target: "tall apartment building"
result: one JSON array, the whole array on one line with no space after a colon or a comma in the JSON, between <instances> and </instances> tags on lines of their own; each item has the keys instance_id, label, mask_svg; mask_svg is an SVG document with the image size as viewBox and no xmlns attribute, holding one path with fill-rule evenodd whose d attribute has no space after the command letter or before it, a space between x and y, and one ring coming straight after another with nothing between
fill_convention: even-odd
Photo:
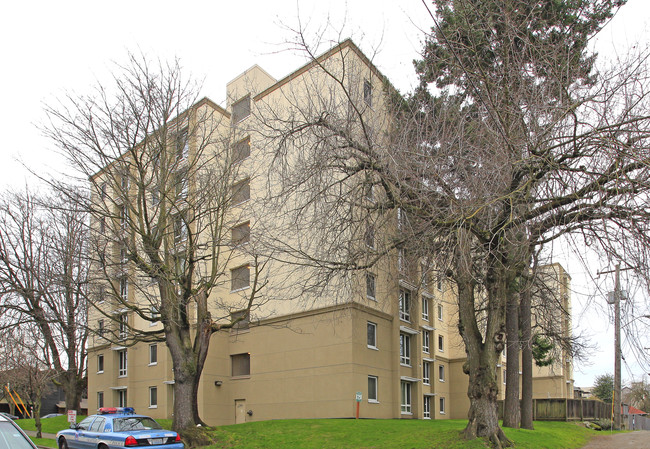
<instances>
[{"instance_id":1,"label":"tall apartment building","mask_svg":"<svg viewBox=\"0 0 650 449\"><path fill-rule=\"evenodd\" d=\"M250 319L230 330L213 334L198 393L200 415L208 424L219 425L282 418L326 418L355 416L358 391L361 395L360 416L366 418L413 418L422 419L465 418L468 409L467 376L461 372L465 353L457 328L454 289L447 281L423 276L418 263L405 264L402 253L394 252L369 271L352 276L347 285L331 286L322 297L290 300L278 294L266 296L265 301L251 312ZM319 85L323 67L354 69L353 87L367 107L379 112L382 106L383 76L350 40L344 42L279 81L256 65L227 84L228 104L225 109L206 99L195 105L196 110L209 110L220 132L234 139L238 166L233 187L238 198L229 222L233 243L226 271L231 280L215 289L215 316L227 317L250 289L252 257L239 245L253 239L265 220L264 204L257 201L268 187L268 177L263 174L268 162L252 111L271 105L286 109ZM140 343L130 346L103 338L101 332L90 340L88 364L89 411L102 406L128 405L157 418L170 418L173 412L174 376L169 352L163 343ZM127 308L116 309L107 298L89 317L90 325L99 328L110 325L107 315L119 314L117 334L128 340L127 326L157 329L162 324L143 320ZM537 373L536 394L555 397L573 394L569 358L558 365ZM266 278L266 290L299 282L291 268L275 263ZM114 290L126 300L139 302L144 289L132 287L117 271L113 280ZM194 143L191 139L178 148L182 158L192 154ZM119 262L122 258L119 246L108 249ZM106 191L100 190L94 195L111 195L110 184ZM183 233L180 225L177 240L182 244ZM102 186L100 171L95 184ZM95 221L93 229L105 226Z\"/></svg>"}]
</instances>

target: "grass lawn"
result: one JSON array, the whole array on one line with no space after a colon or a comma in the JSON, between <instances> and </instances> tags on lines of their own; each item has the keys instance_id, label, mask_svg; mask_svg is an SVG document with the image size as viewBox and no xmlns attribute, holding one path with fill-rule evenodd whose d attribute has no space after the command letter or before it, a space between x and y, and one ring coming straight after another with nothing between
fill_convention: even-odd
<instances>
[{"instance_id":1,"label":"grass lawn","mask_svg":"<svg viewBox=\"0 0 650 449\"><path fill-rule=\"evenodd\" d=\"M486 444L483 440L467 441L461 439L460 434L466 424L466 420L440 420L434 421L412 420L333 420L286 420L259 422L240 425L218 427L215 432L217 443L208 447L212 449L223 448L277 449L289 447L301 449L332 448L414 449L425 448L464 449L485 448ZM506 435L515 442L518 449L574 449L582 447L596 432L573 423L543 422L535 422L536 431L505 429Z\"/></svg>"},{"instance_id":2,"label":"grass lawn","mask_svg":"<svg viewBox=\"0 0 650 449\"><path fill-rule=\"evenodd\" d=\"M466 420L362 420L340 419L308 419L304 420L278 420L217 427L214 432L216 443L206 448L213 449L283 449L289 447L297 449L319 449L324 447L335 449L351 448L360 449L418 449L423 448L466 449L483 449L487 447L483 440L467 441L461 439L460 433L466 424ZM535 431L524 430L504 429L507 436L515 442L517 449L577 449L587 443L590 438L600 433L573 423L557 422L535 422ZM43 420L43 432L54 433L62 429L68 428L67 415ZM17 421L24 430L35 430L34 420L22 419ZM34 440L39 445L56 448L55 441L50 439ZM171 420L157 420L165 428L171 428ZM85 417L79 416L78 421Z\"/></svg>"}]
</instances>

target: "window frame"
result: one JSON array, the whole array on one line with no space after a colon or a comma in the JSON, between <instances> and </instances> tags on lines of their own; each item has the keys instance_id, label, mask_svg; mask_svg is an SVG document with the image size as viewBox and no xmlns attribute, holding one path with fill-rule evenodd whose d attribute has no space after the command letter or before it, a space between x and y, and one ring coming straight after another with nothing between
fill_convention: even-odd
<instances>
[{"instance_id":1,"label":"window frame","mask_svg":"<svg viewBox=\"0 0 650 449\"><path fill-rule=\"evenodd\" d=\"M230 354L231 368L231 378L249 378L251 374L250 353L240 353L236 354ZM236 364L235 361L240 359L239 358L248 362L244 365ZM241 368L240 367L247 368L247 370L243 369L241 373L235 373L235 367Z\"/></svg>"},{"instance_id":2,"label":"window frame","mask_svg":"<svg viewBox=\"0 0 650 449\"><path fill-rule=\"evenodd\" d=\"M423 296L422 297L422 318L423 320L428 322L429 320L429 299Z\"/></svg>"},{"instance_id":3,"label":"window frame","mask_svg":"<svg viewBox=\"0 0 650 449\"><path fill-rule=\"evenodd\" d=\"M149 362L148 366L154 366L158 364L158 357L157 344L150 344L149 347Z\"/></svg>"},{"instance_id":4,"label":"window frame","mask_svg":"<svg viewBox=\"0 0 650 449\"><path fill-rule=\"evenodd\" d=\"M247 95L232 103L231 110L231 118L234 125L242 121L251 115L251 95L247 93ZM243 111L238 111L235 109L242 104L247 104ZM240 112L243 114L240 116Z\"/></svg>"},{"instance_id":5,"label":"window frame","mask_svg":"<svg viewBox=\"0 0 650 449\"><path fill-rule=\"evenodd\" d=\"M444 365L440 364L438 367L438 378L439 382L445 382L445 369Z\"/></svg>"},{"instance_id":6,"label":"window frame","mask_svg":"<svg viewBox=\"0 0 650 449\"><path fill-rule=\"evenodd\" d=\"M119 314L118 321L118 339L121 340L125 340L128 336L128 313L124 312Z\"/></svg>"},{"instance_id":7,"label":"window frame","mask_svg":"<svg viewBox=\"0 0 650 449\"><path fill-rule=\"evenodd\" d=\"M104 355L103 353L97 355L97 374L101 374L104 373L105 365Z\"/></svg>"},{"instance_id":8,"label":"window frame","mask_svg":"<svg viewBox=\"0 0 650 449\"><path fill-rule=\"evenodd\" d=\"M250 221L246 221L236 225L231 228L231 245L235 247L250 243Z\"/></svg>"},{"instance_id":9,"label":"window frame","mask_svg":"<svg viewBox=\"0 0 650 449\"><path fill-rule=\"evenodd\" d=\"M431 396L424 395L423 400L423 418L426 419L431 419Z\"/></svg>"},{"instance_id":10,"label":"window frame","mask_svg":"<svg viewBox=\"0 0 650 449\"><path fill-rule=\"evenodd\" d=\"M374 301L377 301L376 294L376 275L373 273L366 273L366 297Z\"/></svg>"},{"instance_id":11,"label":"window frame","mask_svg":"<svg viewBox=\"0 0 650 449\"><path fill-rule=\"evenodd\" d=\"M446 404L445 397L440 397L439 400L439 412L441 415L445 415L446 413Z\"/></svg>"},{"instance_id":12,"label":"window frame","mask_svg":"<svg viewBox=\"0 0 650 449\"><path fill-rule=\"evenodd\" d=\"M149 386L149 409L154 409L158 408L157 386Z\"/></svg>"},{"instance_id":13,"label":"window frame","mask_svg":"<svg viewBox=\"0 0 650 449\"><path fill-rule=\"evenodd\" d=\"M400 332L400 365L411 367L411 339L410 335L406 334L407 333Z\"/></svg>"},{"instance_id":14,"label":"window frame","mask_svg":"<svg viewBox=\"0 0 650 449\"><path fill-rule=\"evenodd\" d=\"M423 376L422 380L424 385L429 385L431 384L430 379L430 370L431 366L430 362L426 361L423 361Z\"/></svg>"},{"instance_id":15,"label":"window frame","mask_svg":"<svg viewBox=\"0 0 650 449\"><path fill-rule=\"evenodd\" d=\"M372 108L373 87L371 82L368 80L364 80L363 87L363 99L366 104L370 107Z\"/></svg>"},{"instance_id":16,"label":"window frame","mask_svg":"<svg viewBox=\"0 0 650 449\"><path fill-rule=\"evenodd\" d=\"M423 329L422 332L422 338L423 336L422 345L422 351L425 353L429 354L430 352L430 331Z\"/></svg>"},{"instance_id":17,"label":"window frame","mask_svg":"<svg viewBox=\"0 0 650 449\"><path fill-rule=\"evenodd\" d=\"M441 321L443 321L443 306L442 304L438 304L437 307L438 320Z\"/></svg>"},{"instance_id":18,"label":"window frame","mask_svg":"<svg viewBox=\"0 0 650 449\"><path fill-rule=\"evenodd\" d=\"M412 389L411 382L403 380L402 379L400 387L400 394L401 414L412 414Z\"/></svg>"},{"instance_id":19,"label":"window frame","mask_svg":"<svg viewBox=\"0 0 650 449\"><path fill-rule=\"evenodd\" d=\"M98 391L97 394L97 399L98 409L103 407L104 405L104 392L102 391Z\"/></svg>"},{"instance_id":20,"label":"window frame","mask_svg":"<svg viewBox=\"0 0 650 449\"><path fill-rule=\"evenodd\" d=\"M127 350L118 350L118 378L128 377L128 357Z\"/></svg>"},{"instance_id":21,"label":"window frame","mask_svg":"<svg viewBox=\"0 0 650 449\"><path fill-rule=\"evenodd\" d=\"M400 287L399 292L399 316L400 320L407 322L411 322L410 318L411 318L412 292L404 287Z\"/></svg>"},{"instance_id":22,"label":"window frame","mask_svg":"<svg viewBox=\"0 0 650 449\"><path fill-rule=\"evenodd\" d=\"M241 291L250 288L250 264L245 264L231 269L231 287L230 292L236 292ZM247 278L246 285L244 285L244 277L240 277L235 273L244 273L244 269L247 274ZM241 285L236 282L242 281Z\"/></svg>"},{"instance_id":23,"label":"window frame","mask_svg":"<svg viewBox=\"0 0 650 449\"><path fill-rule=\"evenodd\" d=\"M370 403L379 403L378 396L378 376L368 375L368 400L366 400ZM374 382L374 398L371 392L371 380L375 381Z\"/></svg>"},{"instance_id":24,"label":"window frame","mask_svg":"<svg viewBox=\"0 0 650 449\"><path fill-rule=\"evenodd\" d=\"M243 161L250 157L251 148L250 139L250 135L238 141L233 144L233 148L231 160L232 165Z\"/></svg>"},{"instance_id":25,"label":"window frame","mask_svg":"<svg viewBox=\"0 0 650 449\"><path fill-rule=\"evenodd\" d=\"M372 321L367 321L367 348L376 350L377 348L378 350L377 343L377 323L371 322ZM370 341L371 339L371 334L372 336L372 345ZM372 329L372 334L371 331L371 327Z\"/></svg>"},{"instance_id":26,"label":"window frame","mask_svg":"<svg viewBox=\"0 0 650 449\"><path fill-rule=\"evenodd\" d=\"M444 336L442 335L438 335L438 351L440 352L444 352Z\"/></svg>"},{"instance_id":27,"label":"window frame","mask_svg":"<svg viewBox=\"0 0 650 449\"><path fill-rule=\"evenodd\" d=\"M232 199L231 197L232 206L240 205L250 200L250 179L251 178L247 177L243 179L232 184Z\"/></svg>"}]
</instances>

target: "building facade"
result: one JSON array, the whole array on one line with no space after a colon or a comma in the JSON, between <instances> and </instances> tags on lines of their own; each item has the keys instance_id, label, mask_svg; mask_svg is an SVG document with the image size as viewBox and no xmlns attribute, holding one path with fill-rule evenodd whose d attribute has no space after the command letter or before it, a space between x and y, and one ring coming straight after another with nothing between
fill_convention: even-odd
<instances>
[{"instance_id":1,"label":"building facade","mask_svg":"<svg viewBox=\"0 0 650 449\"><path fill-rule=\"evenodd\" d=\"M465 418L468 410L467 377L462 371L465 353L458 331L453 284L433 277L417 263L406 266L402 254L394 251L371 269L348 277L346 285L335 284L316 297L288 294L297 275L290 266L270 262L265 289L274 291L239 326L213 334L198 393L200 416L211 426L281 418L334 418L355 416L358 393L362 393L358 411L362 418L401 418L424 419ZM232 239L231 254L224 270L230 278L214 292L215 315L229 318L252 287L252 252L241 248L246 244L252 245L257 231L263 229L265 217L263 201L270 179L263 172L269 163L255 112L268 108L287 114L314 88L327 88L322 69L354 68L354 89L371 114L381 115L384 78L352 42L347 40L279 81L256 65L227 84L228 104L224 109L205 99L195 107L212 111L220 122L215 128L232 137L237 170L233 184L234 207L229 219ZM159 342L129 343L127 328L161 329L156 320L144 320L130 309L97 299L99 308L89 314L90 325L100 329L89 342L89 410L104 406L131 406L156 418L172 418L175 379L168 347ZM535 394L541 397L572 397L571 362L568 357L536 373ZM142 302L143 288L135 288L117 271L110 283L115 295L134 303ZM102 330L114 316L116 338L105 338ZM123 263L120 247L111 247L113 257ZM178 151L193 154L192 140ZM116 220L120 220L122 203L116 202ZM105 224L94 221L93 229L101 229ZM112 195L109 188L94 195ZM366 245L373 245L372 238L364 237ZM150 313L156 314L155 298ZM100 171L96 184L102 186ZM400 226L396 216L393 226Z\"/></svg>"}]
</instances>

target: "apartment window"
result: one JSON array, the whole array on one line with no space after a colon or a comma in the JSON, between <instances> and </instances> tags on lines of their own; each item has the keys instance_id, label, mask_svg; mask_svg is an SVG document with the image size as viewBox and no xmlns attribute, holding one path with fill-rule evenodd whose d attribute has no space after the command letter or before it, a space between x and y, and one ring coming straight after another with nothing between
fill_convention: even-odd
<instances>
[{"instance_id":1,"label":"apartment window","mask_svg":"<svg viewBox=\"0 0 650 449\"><path fill-rule=\"evenodd\" d=\"M125 350L122 350L118 351L118 377L123 377L127 376L127 366L128 368L127 359L127 351Z\"/></svg>"},{"instance_id":2,"label":"apartment window","mask_svg":"<svg viewBox=\"0 0 650 449\"><path fill-rule=\"evenodd\" d=\"M365 244L370 248L375 248L375 233L374 228L373 226L369 224L366 228L365 237Z\"/></svg>"},{"instance_id":3,"label":"apartment window","mask_svg":"<svg viewBox=\"0 0 650 449\"><path fill-rule=\"evenodd\" d=\"M368 401L371 402L378 402L378 378L375 376L368 376Z\"/></svg>"},{"instance_id":4,"label":"apartment window","mask_svg":"<svg viewBox=\"0 0 650 449\"><path fill-rule=\"evenodd\" d=\"M120 226L123 231L126 230L127 225L128 211L127 207L126 205L123 205L119 206L119 216Z\"/></svg>"},{"instance_id":5,"label":"apartment window","mask_svg":"<svg viewBox=\"0 0 650 449\"><path fill-rule=\"evenodd\" d=\"M366 275L366 291L367 297L373 300L377 299L376 298L376 277L374 274L368 273Z\"/></svg>"},{"instance_id":6,"label":"apartment window","mask_svg":"<svg viewBox=\"0 0 650 449\"><path fill-rule=\"evenodd\" d=\"M250 180L251 179L247 178L232 185L232 204L235 205L242 203L250 199Z\"/></svg>"},{"instance_id":7,"label":"apartment window","mask_svg":"<svg viewBox=\"0 0 650 449\"><path fill-rule=\"evenodd\" d=\"M250 137L246 137L246 138L239 141L234 144L233 149L232 162L235 163L242 161L250 156Z\"/></svg>"},{"instance_id":8,"label":"apartment window","mask_svg":"<svg viewBox=\"0 0 650 449\"><path fill-rule=\"evenodd\" d=\"M96 407L100 408L104 407L104 394L102 391L98 391L100 392L97 392L97 402L98 406Z\"/></svg>"},{"instance_id":9,"label":"apartment window","mask_svg":"<svg viewBox=\"0 0 650 449\"><path fill-rule=\"evenodd\" d=\"M176 142L177 159L180 161L188 158L189 154L189 147L188 130L184 129L178 134Z\"/></svg>"},{"instance_id":10,"label":"apartment window","mask_svg":"<svg viewBox=\"0 0 650 449\"><path fill-rule=\"evenodd\" d=\"M120 263L122 264L126 264L128 261L128 253L127 248L124 244L120 246Z\"/></svg>"},{"instance_id":11,"label":"apartment window","mask_svg":"<svg viewBox=\"0 0 650 449\"><path fill-rule=\"evenodd\" d=\"M156 325L160 317L160 314L157 308L158 307L152 306L150 309L150 320L151 318L150 326L152 326Z\"/></svg>"},{"instance_id":12,"label":"apartment window","mask_svg":"<svg viewBox=\"0 0 650 449\"><path fill-rule=\"evenodd\" d=\"M121 407L126 407L127 405L127 390L125 389L121 389L123 390L118 390L118 406Z\"/></svg>"},{"instance_id":13,"label":"apartment window","mask_svg":"<svg viewBox=\"0 0 650 449\"><path fill-rule=\"evenodd\" d=\"M122 276L120 279L120 298L124 301L128 301L128 280L126 276Z\"/></svg>"},{"instance_id":14,"label":"apartment window","mask_svg":"<svg viewBox=\"0 0 650 449\"><path fill-rule=\"evenodd\" d=\"M99 232L103 234L105 231L105 226L106 222L105 217L101 217L100 219L99 217Z\"/></svg>"},{"instance_id":15,"label":"apartment window","mask_svg":"<svg viewBox=\"0 0 650 449\"><path fill-rule=\"evenodd\" d=\"M398 270L400 273L404 272L405 268L404 250L402 248L398 248Z\"/></svg>"},{"instance_id":16,"label":"apartment window","mask_svg":"<svg viewBox=\"0 0 650 449\"><path fill-rule=\"evenodd\" d=\"M242 310L236 311L231 313L231 320L234 324L232 329L237 329L244 330L249 329L250 325L249 312L248 310Z\"/></svg>"},{"instance_id":17,"label":"apartment window","mask_svg":"<svg viewBox=\"0 0 650 449\"><path fill-rule=\"evenodd\" d=\"M406 334L400 333L400 362L401 364L410 366L410 336Z\"/></svg>"},{"instance_id":18,"label":"apartment window","mask_svg":"<svg viewBox=\"0 0 650 449\"><path fill-rule=\"evenodd\" d=\"M437 280L437 284L436 286L438 291L442 291L442 280L440 279Z\"/></svg>"},{"instance_id":19,"label":"apartment window","mask_svg":"<svg viewBox=\"0 0 650 449\"><path fill-rule=\"evenodd\" d=\"M97 298L98 303L102 303L105 301L106 293L105 288L103 285L98 287L98 291Z\"/></svg>"},{"instance_id":20,"label":"apartment window","mask_svg":"<svg viewBox=\"0 0 650 449\"><path fill-rule=\"evenodd\" d=\"M406 381L401 381L401 413L411 413L412 409L411 408L411 383Z\"/></svg>"},{"instance_id":21,"label":"apartment window","mask_svg":"<svg viewBox=\"0 0 650 449\"><path fill-rule=\"evenodd\" d=\"M245 353L243 354L239 354L231 355L231 359L232 371L231 373L233 377L246 376L250 375L250 353Z\"/></svg>"},{"instance_id":22,"label":"apartment window","mask_svg":"<svg viewBox=\"0 0 650 449\"><path fill-rule=\"evenodd\" d=\"M364 81L363 90L363 97L365 102L368 106L372 106L372 86L370 82L366 80Z\"/></svg>"},{"instance_id":23,"label":"apartment window","mask_svg":"<svg viewBox=\"0 0 650 449\"><path fill-rule=\"evenodd\" d=\"M506 384L507 372L507 370L505 369L503 369L503 375L502 373L503 380L503 384Z\"/></svg>"},{"instance_id":24,"label":"apartment window","mask_svg":"<svg viewBox=\"0 0 650 449\"><path fill-rule=\"evenodd\" d=\"M437 308L438 320L442 321L443 319L443 306L442 304L438 304Z\"/></svg>"},{"instance_id":25,"label":"apartment window","mask_svg":"<svg viewBox=\"0 0 650 449\"><path fill-rule=\"evenodd\" d=\"M445 380L445 374L444 365L439 365L438 369L439 373L439 380L440 382L444 382Z\"/></svg>"},{"instance_id":26,"label":"apartment window","mask_svg":"<svg viewBox=\"0 0 650 449\"><path fill-rule=\"evenodd\" d=\"M374 187L372 183L368 182L364 185L364 196L367 200L371 201L375 201L374 194Z\"/></svg>"},{"instance_id":27,"label":"apartment window","mask_svg":"<svg viewBox=\"0 0 650 449\"><path fill-rule=\"evenodd\" d=\"M367 323L367 346L370 348L376 349L377 347L377 324L369 321Z\"/></svg>"},{"instance_id":28,"label":"apartment window","mask_svg":"<svg viewBox=\"0 0 650 449\"><path fill-rule=\"evenodd\" d=\"M123 340L126 339L128 332L128 317L127 313L122 313L119 317L119 339Z\"/></svg>"},{"instance_id":29,"label":"apartment window","mask_svg":"<svg viewBox=\"0 0 650 449\"><path fill-rule=\"evenodd\" d=\"M430 351L430 332L427 330L423 330L422 333L423 340L422 345L422 349L424 353L429 353Z\"/></svg>"},{"instance_id":30,"label":"apartment window","mask_svg":"<svg viewBox=\"0 0 650 449\"><path fill-rule=\"evenodd\" d=\"M410 321L411 294L409 290L404 289L400 289L399 294L399 315L400 319L406 321Z\"/></svg>"},{"instance_id":31,"label":"apartment window","mask_svg":"<svg viewBox=\"0 0 650 449\"><path fill-rule=\"evenodd\" d=\"M422 297L422 319L426 321L429 321L429 299Z\"/></svg>"},{"instance_id":32,"label":"apartment window","mask_svg":"<svg viewBox=\"0 0 650 449\"><path fill-rule=\"evenodd\" d=\"M100 196L101 200L105 200L107 196L107 184L108 183L104 182L100 185Z\"/></svg>"},{"instance_id":33,"label":"apartment window","mask_svg":"<svg viewBox=\"0 0 650 449\"><path fill-rule=\"evenodd\" d=\"M123 193L128 193L129 185L129 178L128 174L126 174L121 176L121 188Z\"/></svg>"},{"instance_id":34,"label":"apartment window","mask_svg":"<svg viewBox=\"0 0 650 449\"><path fill-rule=\"evenodd\" d=\"M157 387L149 387L149 408L157 408L158 403L157 402Z\"/></svg>"},{"instance_id":35,"label":"apartment window","mask_svg":"<svg viewBox=\"0 0 650 449\"><path fill-rule=\"evenodd\" d=\"M174 243L179 244L185 242L187 239L188 233L187 224L186 224L183 216L179 215L174 218Z\"/></svg>"},{"instance_id":36,"label":"apartment window","mask_svg":"<svg viewBox=\"0 0 650 449\"><path fill-rule=\"evenodd\" d=\"M103 319L99 319L101 320L98 320L98 328L97 333L99 337L103 337L105 332L104 320Z\"/></svg>"},{"instance_id":37,"label":"apartment window","mask_svg":"<svg viewBox=\"0 0 650 449\"><path fill-rule=\"evenodd\" d=\"M231 291L235 291L243 289L249 287L250 283L250 269L248 265L245 265L231 270Z\"/></svg>"},{"instance_id":38,"label":"apartment window","mask_svg":"<svg viewBox=\"0 0 650 449\"><path fill-rule=\"evenodd\" d=\"M149 365L156 365L157 363L157 344L151 344L149 347Z\"/></svg>"},{"instance_id":39,"label":"apartment window","mask_svg":"<svg viewBox=\"0 0 650 449\"><path fill-rule=\"evenodd\" d=\"M98 354L97 359L97 373L103 373L104 371L104 355L102 354Z\"/></svg>"},{"instance_id":40,"label":"apartment window","mask_svg":"<svg viewBox=\"0 0 650 449\"><path fill-rule=\"evenodd\" d=\"M428 289L428 272L427 268L425 264L420 264L421 270L421 284L424 289Z\"/></svg>"},{"instance_id":41,"label":"apartment window","mask_svg":"<svg viewBox=\"0 0 650 449\"><path fill-rule=\"evenodd\" d=\"M186 200L189 194L189 182L186 171L178 172L174 179L175 185L176 195L179 200Z\"/></svg>"},{"instance_id":42,"label":"apartment window","mask_svg":"<svg viewBox=\"0 0 650 449\"><path fill-rule=\"evenodd\" d=\"M440 397L439 400L439 406L440 414L445 414L445 399L444 397Z\"/></svg>"},{"instance_id":43,"label":"apartment window","mask_svg":"<svg viewBox=\"0 0 650 449\"><path fill-rule=\"evenodd\" d=\"M153 189L151 193L151 202L153 207L157 207L159 205L160 201L160 192L158 188L157 187Z\"/></svg>"},{"instance_id":44,"label":"apartment window","mask_svg":"<svg viewBox=\"0 0 650 449\"><path fill-rule=\"evenodd\" d=\"M423 361L423 384L429 385L430 383L430 363L425 361L424 363Z\"/></svg>"},{"instance_id":45,"label":"apartment window","mask_svg":"<svg viewBox=\"0 0 650 449\"><path fill-rule=\"evenodd\" d=\"M439 335L438 338L438 350L442 352L444 351L444 337L441 335Z\"/></svg>"},{"instance_id":46,"label":"apartment window","mask_svg":"<svg viewBox=\"0 0 650 449\"><path fill-rule=\"evenodd\" d=\"M235 246L250 242L250 222L246 222L236 226L231 229L231 244Z\"/></svg>"},{"instance_id":47,"label":"apartment window","mask_svg":"<svg viewBox=\"0 0 650 449\"><path fill-rule=\"evenodd\" d=\"M431 415L430 411L431 409L431 397L429 396L424 396L423 401L423 418L428 419L430 419Z\"/></svg>"},{"instance_id":48,"label":"apartment window","mask_svg":"<svg viewBox=\"0 0 650 449\"><path fill-rule=\"evenodd\" d=\"M232 105L232 122L237 123L242 120L249 116L251 111L251 99L249 94L247 96L239 100Z\"/></svg>"}]
</instances>

